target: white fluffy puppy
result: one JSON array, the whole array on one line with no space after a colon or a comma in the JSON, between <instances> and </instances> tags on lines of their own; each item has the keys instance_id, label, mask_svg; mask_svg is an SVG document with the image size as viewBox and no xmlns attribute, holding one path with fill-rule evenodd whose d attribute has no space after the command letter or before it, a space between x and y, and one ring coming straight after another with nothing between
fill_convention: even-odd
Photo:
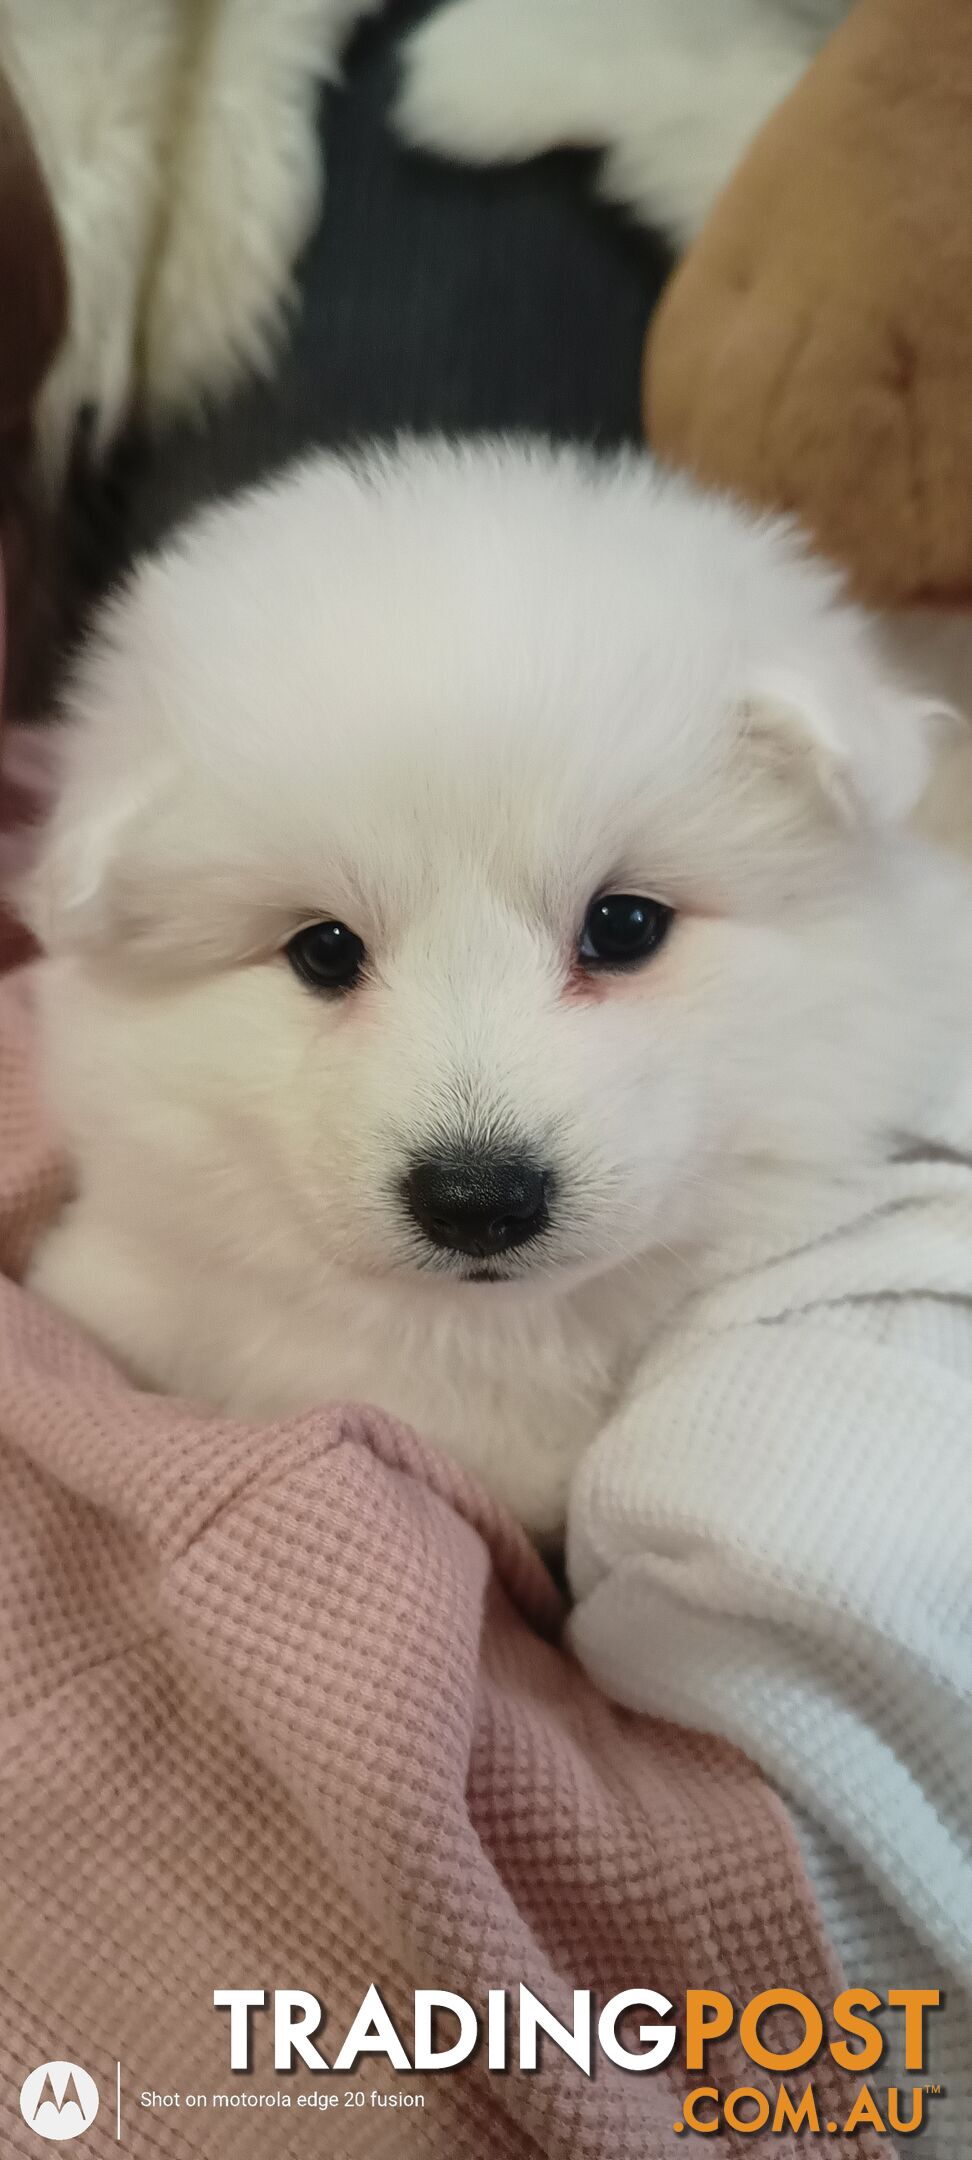
<instances>
[{"instance_id":1,"label":"white fluffy puppy","mask_svg":"<svg viewBox=\"0 0 972 2160\"><path fill-rule=\"evenodd\" d=\"M406 446L350 464L323 454L204 518L134 576L84 656L70 702L65 785L30 901L47 956L39 970L48 1086L76 1164L77 1196L41 1249L33 1280L144 1381L256 1418L354 1396L397 1412L472 1468L540 1534L556 1531L572 1466L676 1305L719 1272L721 1247L766 1213L798 1217L806 1184L890 1149L926 1106L968 1024L971 913L964 873L901 831L927 775L929 711L881 672L867 624L783 530L697 493L635 454L602 462L573 451L500 444Z\"/></svg>"}]
</instances>

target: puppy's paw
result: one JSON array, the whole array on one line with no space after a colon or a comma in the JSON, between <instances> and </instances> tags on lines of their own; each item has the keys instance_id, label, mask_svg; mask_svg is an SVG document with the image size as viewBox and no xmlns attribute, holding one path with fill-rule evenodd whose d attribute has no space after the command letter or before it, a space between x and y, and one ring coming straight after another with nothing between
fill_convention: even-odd
<instances>
[{"instance_id":1,"label":"puppy's paw","mask_svg":"<svg viewBox=\"0 0 972 2160\"><path fill-rule=\"evenodd\" d=\"M534 0L453 0L403 43L404 81L395 106L396 126L404 139L415 146L474 163L529 158L566 141L583 139L584 76L574 55L558 37L547 6Z\"/></svg>"}]
</instances>

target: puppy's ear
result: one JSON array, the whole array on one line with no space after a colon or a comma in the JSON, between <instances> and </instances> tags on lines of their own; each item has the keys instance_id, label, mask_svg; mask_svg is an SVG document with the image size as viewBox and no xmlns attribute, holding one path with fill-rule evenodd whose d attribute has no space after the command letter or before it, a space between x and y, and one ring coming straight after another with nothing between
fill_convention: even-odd
<instances>
[{"instance_id":1,"label":"puppy's ear","mask_svg":"<svg viewBox=\"0 0 972 2160\"><path fill-rule=\"evenodd\" d=\"M150 745L142 743L143 759L131 757L106 733L102 741L86 731L81 762L69 723L52 745L56 802L35 862L18 895L19 910L42 947L53 954L107 946L128 933L138 878L141 832L149 813L166 793L169 775Z\"/></svg>"},{"instance_id":2,"label":"puppy's ear","mask_svg":"<svg viewBox=\"0 0 972 2160\"><path fill-rule=\"evenodd\" d=\"M758 681L739 709L740 747L747 764L803 796L805 804L848 826L892 826L904 823L919 803L930 777L936 743L961 723L944 702L922 696L866 667L851 671L848 680L803 679L797 674L771 674Z\"/></svg>"},{"instance_id":3,"label":"puppy's ear","mask_svg":"<svg viewBox=\"0 0 972 2160\"><path fill-rule=\"evenodd\" d=\"M51 749L53 806L42 835L35 868L17 897L27 922L44 949L52 953L107 946L125 935L125 920L140 894L146 837L172 793L177 757L166 721L167 672L158 659L158 647L164 654L171 627L164 616L157 620L155 593L161 579L151 564L141 564L106 602L74 658L61 692L61 725L44 730Z\"/></svg>"}]
</instances>

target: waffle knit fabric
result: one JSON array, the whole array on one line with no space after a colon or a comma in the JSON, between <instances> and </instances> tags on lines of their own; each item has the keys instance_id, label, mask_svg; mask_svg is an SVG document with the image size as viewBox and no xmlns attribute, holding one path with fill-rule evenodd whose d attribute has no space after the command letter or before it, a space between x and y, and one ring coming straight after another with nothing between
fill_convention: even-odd
<instances>
[{"instance_id":1,"label":"waffle knit fabric","mask_svg":"<svg viewBox=\"0 0 972 2160\"><path fill-rule=\"evenodd\" d=\"M761 1765L791 1806L811 1872L850 1979L880 1991L909 1986L943 1989L945 2005L929 2022L930 2078L943 2084L920 2140L923 2154L958 2158L972 2151L972 1101L960 1102L900 1157L837 1188L800 1192L788 1229L747 1237L721 1285L692 1299L684 1323L645 1364L628 1402L582 1463L571 1501L572 1641L586 1667L620 1702L732 1740ZM892 2044L882 2075L902 2070Z\"/></svg>"},{"instance_id":2,"label":"waffle knit fabric","mask_svg":"<svg viewBox=\"0 0 972 2160\"><path fill-rule=\"evenodd\" d=\"M356 2075L273 2077L266 2022L257 2015L252 2073L230 2076L226 2018L211 2008L214 1987L306 1988L326 2002L325 2051L374 1982L407 2037L416 1987L451 1988L485 2011L487 1988L526 1985L569 2021L573 1986L606 1995L647 1984L679 2003L690 1985L722 1988L738 2003L782 1983L828 2005L842 1981L783 1805L759 1772L728 1744L613 1708L556 1641L560 1609L548 1577L512 1523L409 1435L366 1408L335 1409L268 1428L245 1428L133 1390L86 1341L17 1284L34 1233L64 1198L64 1175L40 1119L32 1069L28 971L0 985L0 2075L0 2150L30 2160L39 2147L17 2104L24 2074L46 2059L84 2065L107 2097L82 2146L92 2160L115 2154L114 2072L122 2061L122 2150L139 2155L274 2160L325 2149L334 2155L673 2160L686 2144L674 2131L687 2082L680 2048L662 2070L637 2077L602 2062L591 2080L551 2048L539 2073L490 2074L480 2053L452 2075L394 2074L383 2057L364 2055ZM139 2094L153 2090L289 2095L291 2108L141 2108ZM733 2034L712 2053L720 2088L761 2083ZM825 2054L814 2071L823 2108L845 2105L848 2081ZM326 2128L297 2098L323 2082L342 2097ZM826 2140L841 2160L886 2149L868 2132ZM370 2100L406 2089L426 2098L407 2118ZM777 2160L795 2160L804 2143L788 2133L768 2140ZM349 2088L362 2089L366 2105L342 2106Z\"/></svg>"}]
</instances>

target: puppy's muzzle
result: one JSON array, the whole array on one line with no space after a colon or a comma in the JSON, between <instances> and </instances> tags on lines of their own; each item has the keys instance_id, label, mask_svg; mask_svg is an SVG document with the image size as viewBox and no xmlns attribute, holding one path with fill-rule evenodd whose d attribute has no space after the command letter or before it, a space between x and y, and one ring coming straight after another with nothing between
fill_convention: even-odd
<instances>
[{"instance_id":1,"label":"puppy's muzzle","mask_svg":"<svg viewBox=\"0 0 972 2160\"><path fill-rule=\"evenodd\" d=\"M402 1194L410 1215L429 1242L444 1250L483 1259L500 1256L539 1237L548 1226L551 1173L524 1159L504 1159L481 1153L451 1153L414 1161L403 1182Z\"/></svg>"}]
</instances>

